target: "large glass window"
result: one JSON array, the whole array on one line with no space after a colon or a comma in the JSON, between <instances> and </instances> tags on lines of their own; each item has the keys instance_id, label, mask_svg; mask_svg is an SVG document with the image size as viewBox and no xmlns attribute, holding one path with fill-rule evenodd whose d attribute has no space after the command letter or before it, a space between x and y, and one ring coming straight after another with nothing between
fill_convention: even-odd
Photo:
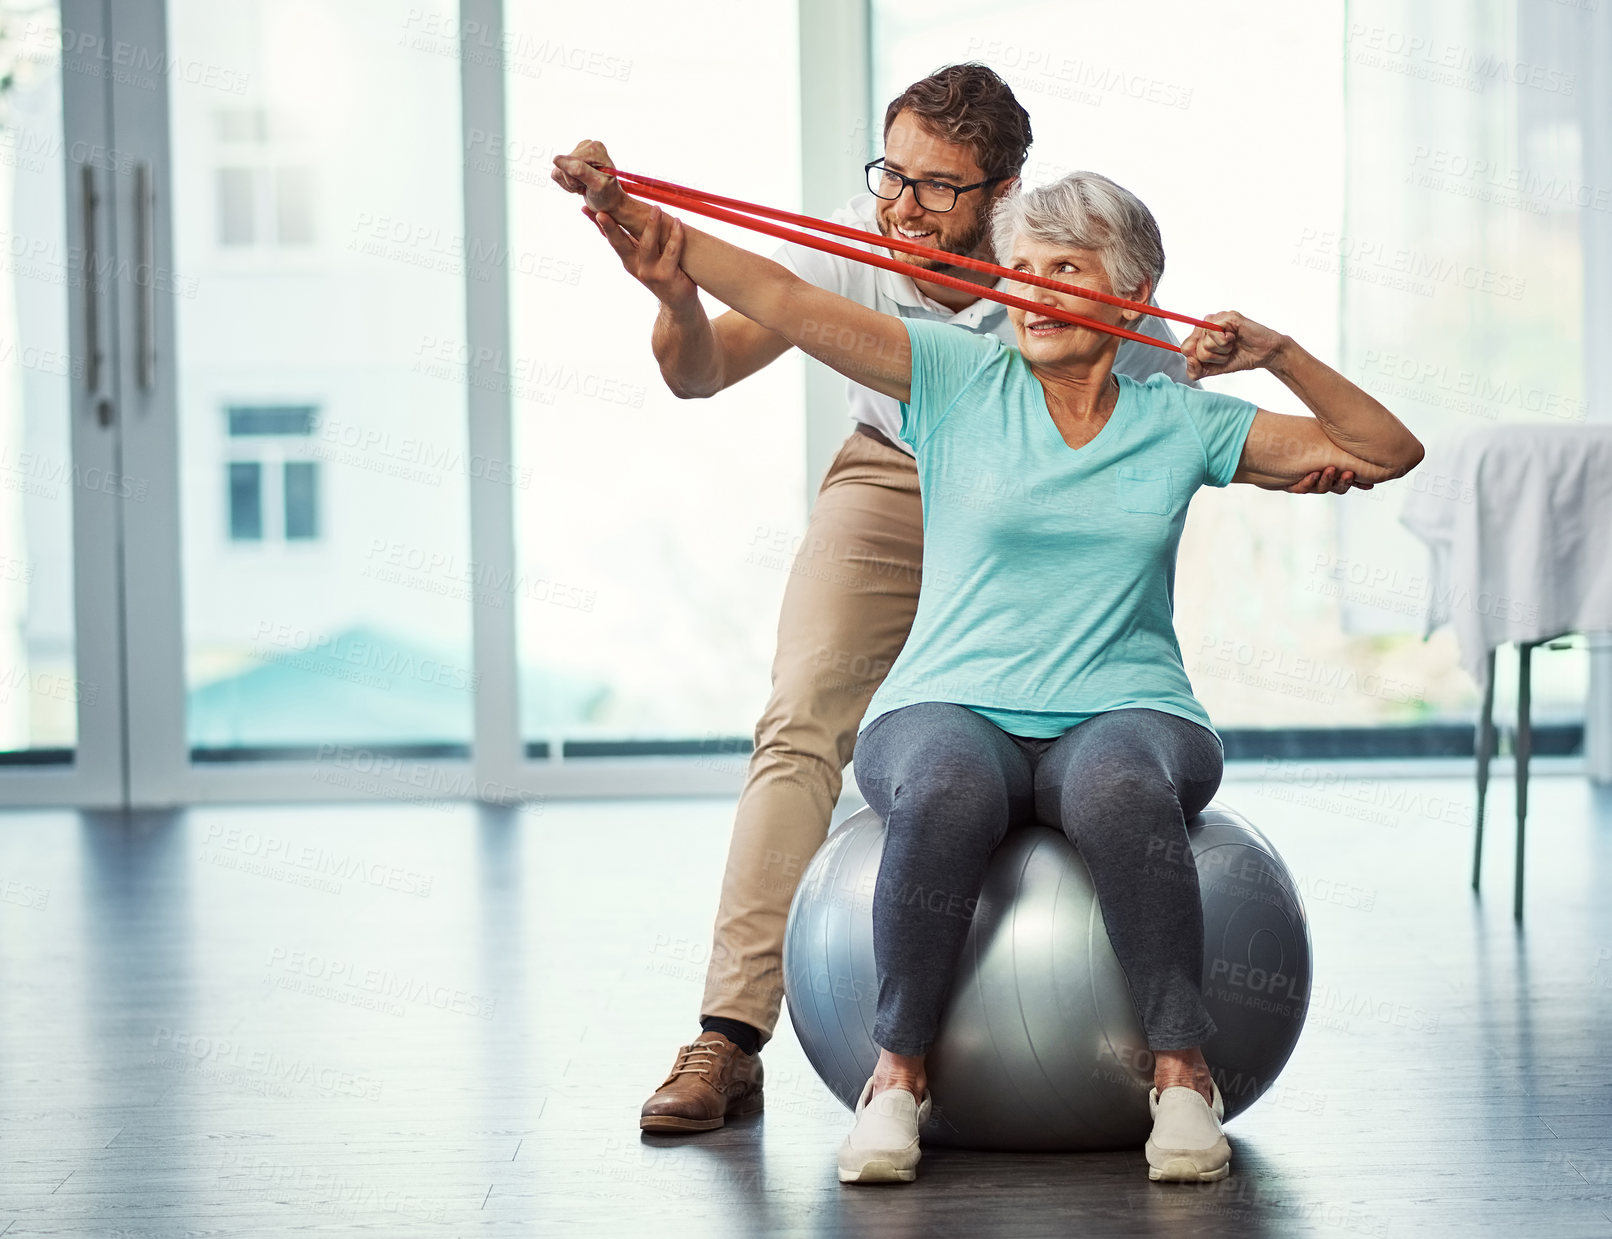
<instances>
[{"instance_id":1,"label":"large glass window","mask_svg":"<svg viewBox=\"0 0 1612 1239\"><path fill-rule=\"evenodd\" d=\"M1522 210L1474 189L1473 167L1527 166L1546 179L1573 175L1576 127L1560 61L1539 28L1571 28L1570 6L1491 3L1433 9L1405 0L1296 5L1270 0L1227 7L1205 22L1201 5L1175 0L1150 8L1147 22L1126 6L1007 1L984 13L974 4L875 0L875 101L882 101L944 62L982 59L1005 77L1031 115L1035 136L1025 179L1033 187L1080 167L1103 172L1139 193L1159 219L1168 258L1159 304L1194 314L1234 308L1288 333L1387 401L1425 440L1487 420L1546 420L1582 408L1577 296L1580 261L1572 206ZM1400 593L1355 602L1336 586L1357 564L1426 581L1427 551L1396 522L1410 480L1343 497L1288 496L1243 486L1200 492L1187 523L1176 578L1177 632L1197 694L1220 728L1341 727L1471 717L1477 702L1448 627L1422 642L1421 599ZM1535 718L1581 714L1587 669L1582 653L1535 659ZM1304 412L1294 396L1268 374L1215 379L1211 384L1280 412ZM1555 411L1499 395L1458 408L1460 376L1493 378L1496 392L1553 393ZM1432 165L1446 157L1461 159L1466 180ZM1456 80L1429 57L1469 66ZM1501 709L1516 678L1500 675ZM1158 30L1191 31L1191 38L1158 38Z\"/></svg>"},{"instance_id":2,"label":"large glass window","mask_svg":"<svg viewBox=\"0 0 1612 1239\"><path fill-rule=\"evenodd\" d=\"M77 704L97 688L77 680L74 640L72 509L75 488L87 481L74 466L70 440L70 385L83 374L68 345L68 288L78 274L67 246L59 9L55 3L0 3L0 255L0 760L65 760L77 743Z\"/></svg>"},{"instance_id":3,"label":"large glass window","mask_svg":"<svg viewBox=\"0 0 1612 1239\"><path fill-rule=\"evenodd\" d=\"M1506 0L1432 8L1409 0L1350 0L1345 38L1346 156L1351 173L1344 187L1345 222L1336 237L1319 238L1308 258L1339 287L1342 368L1434 442L1503 422L1551 426L1583 425L1587 418L1581 321L1585 258L1578 224L1587 208L1605 210L1606 190L1588 182L1583 165L1581 114L1592 86L1578 77L1578 47L1591 5L1536 4ZM1303 584L1335 590L1345 631L1359 634L1358 643L1421 650L1411 635L1426 594L1402 584L1427 577L1426 547L1398 524L1400 497L1387 490L1350 505L1333 561L1312 565ZM1577 644L1532 659L1533 716L1545 723L1583 719L1589 652ZM1453 669L1454 641L1446 627L1423 656L1433 710L1472 709L1476 692L1466 674ZM1515 650L1505 648L1496 676L1502 711L1509 714L1516 686ZM1453 481L1425 468L1406 482L1446 493Z\"/></svg>"},{"instance_id":4,"label":"large glass window","mask_svg":"<svg viewBox=\"0 0 1612 1239\"><path fill-rule=\"evenodd\" d=\"M794 352L715 399L679 402L664 387L649 347L657 305L581 215L577 200L549 184L550 159L584 138L602 139L622 167L739 197L798 209L800 155L795 6L712 0L681 6L672 21L664 4L631 0L623 6L510 5L507 9L508 135L487 135L467 153L471 161L504 160L509 172L512 354L504 368L514 395L517 565L507 596L518 617L522 729L528 743L591 742L591 752L751 733L765 697L786 567L756 551L799 535L805 516L802 361ZM717 228L736 243L773 252L765 237Z\"/></svg>"},{"instance_id":5,"label":"large glass window","mask_svg":"<svg viewBox=\"0 0 1612 1239\"><path fill-rule=\"evenodd\" d=\"M438 352L463 336L462 204L458 14L453 0L396 5L383 0L172 0L168 24L174 63L218 66L219 72L171 79L175 267L183 278L177 303L188 741L199 758L306 751L326 742L410 746L417 751L464 752L470 741L476 680L471 669L466 404L461 380L441 370ZM418 22L448 32L438 54L423 54L408 42Z\"/></svg>"}]
</instances>

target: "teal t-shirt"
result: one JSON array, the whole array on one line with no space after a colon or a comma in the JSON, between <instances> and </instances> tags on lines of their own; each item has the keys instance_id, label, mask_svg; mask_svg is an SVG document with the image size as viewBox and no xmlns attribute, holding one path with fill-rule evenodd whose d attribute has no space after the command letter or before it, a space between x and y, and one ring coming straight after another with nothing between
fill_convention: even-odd
<instances>
[{"instance_id":1,"label":"teal t-shirt","mask_svg":"<svg viewBox=\"0 0 1612 1239\"><path fill-rule=\"evenodd\" d=\"M1248 401L1187 386L1156 374L1143 384L1120 374L1118 404L1097 436L1078 450L1066 445L1051 417L1041 385L1018 350L997 339L941 323L905 319L912 350L911 400L901 406L901 436L915 451L921 489L924 541L922 584L912 632L861 721L863 728L888 711L923 702L951 702L973 709L1012 735L1054 738L1101 712L1125 708L1154 708L1213 728L1207 713L1193 695L1172 622L1175 560L1189 502L1200 485L1229 485L1258 407Z\"/></svg>"}]
</instances>

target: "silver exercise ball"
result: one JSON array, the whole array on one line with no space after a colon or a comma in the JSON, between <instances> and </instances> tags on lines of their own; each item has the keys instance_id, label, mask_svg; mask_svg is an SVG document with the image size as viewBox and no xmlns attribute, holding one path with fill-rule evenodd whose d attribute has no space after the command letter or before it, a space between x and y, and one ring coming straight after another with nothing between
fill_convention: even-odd
<instances>
[{"instance_id":1,"label":"silver exercise ball","mask_svg":"<svg viewBox=\"0 0 1612 1239\"><path fill-rule=\"evenodd\" d=\"M991 859L927 1070L935 1109L921 1136L930 1145L1041 1151L1140 1148L1152 1128L1147 1102L1154 1066L1124 973L1112 951L1086 864L1061 832L1036 825L1011 831ZM1269 1088L1298 1041L1309 999L1312 959L1305 913L1291 876L1269 841L1237 812L1214 802L1187 824L1204 907L1205 950L1201 992L1219 1031L1202 1047L1231 1119ZM852 1108L878 1057L872 1035L878 994L872 940L872 898L886 832L876 813L864 808L832 834L807 868L790 910L784 946L785 987L791 1022L811 1064L842 1103Z\"/></svg>"}]
</instances>

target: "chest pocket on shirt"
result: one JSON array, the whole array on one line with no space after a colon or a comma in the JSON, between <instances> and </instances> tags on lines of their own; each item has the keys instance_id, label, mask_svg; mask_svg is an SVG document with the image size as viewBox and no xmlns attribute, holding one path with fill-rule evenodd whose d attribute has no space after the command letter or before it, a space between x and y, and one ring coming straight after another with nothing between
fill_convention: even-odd
<instances>
[{"instance_id":1,"label":"chest pocket on shirt","mask_svg":"<svg viewBox=\"0 0 1612 1239\"><path fill-rule=\"evenodd\" d=\"M1116 480L1118 506L1126 512L1167 515L1173 511L1174 497L1172 469L1168 467L1148 468L1122 465L1118 468Z\"/></svg>"}]
</instances>

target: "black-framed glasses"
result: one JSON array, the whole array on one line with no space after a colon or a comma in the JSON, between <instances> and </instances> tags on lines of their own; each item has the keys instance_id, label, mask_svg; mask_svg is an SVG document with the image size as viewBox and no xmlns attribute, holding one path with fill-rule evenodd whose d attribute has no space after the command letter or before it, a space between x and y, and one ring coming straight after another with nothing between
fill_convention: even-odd
<instances>
[{"instance_id":1,"label":"black-framed glasses","mask_svg":"<svg viewBox=\"0 0 1612 1239\"><path fill-rule=\"evenodd\" d=\"M869 190L877 197L891 201L897 200L908 187L912 188L915 202L923 209L937 213L952 211L960 194L991 185L1007 178L995 177L959 187L943 181L908 177L884 166L880 160L874 160L865 165L865 174Z\"/></svg>"}]
</instances>

